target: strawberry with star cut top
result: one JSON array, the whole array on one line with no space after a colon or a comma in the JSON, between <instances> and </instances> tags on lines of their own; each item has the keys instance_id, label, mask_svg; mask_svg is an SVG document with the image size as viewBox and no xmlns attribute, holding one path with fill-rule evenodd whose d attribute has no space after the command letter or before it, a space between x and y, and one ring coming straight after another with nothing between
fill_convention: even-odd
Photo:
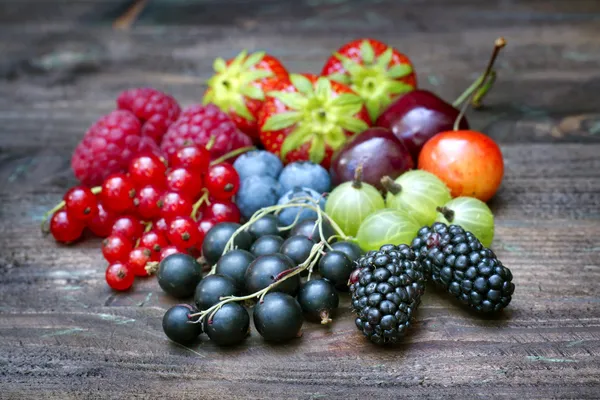
<instances>
[{"instance_id":1,"label":"strawberry with star cut top","mask_svg":"<svg viewBox=\"0 0 600 400\"><path fill-rule=\"evenodd\" d=\"M262 109L259 115L260 138L266 150L276 154L285 162L308 160L328 168L333 153L351 137L362 132L369 127L369 117L362 98L347 86L327 78L309 74L290 74L289 79L281 80L274 91L268 92Z\"/></svg>"},{"instance_id":2,"label":"strawberry with star cut top","mask_svg":"<svg viewBox=\"0 0 600 400\"><path fill-rule=\"evenodd\" d=\"M220 57L213 62L213 67L216 72L208 81L208 88L203 99L203 104L213 103L230 116L233 121L240 130L248 135L254 140L258 140L257 116L265 98L265 93L273 88L273 85L281 79L289 77L286 69L278 59L263 52L257 52L249 54L244 50L233 59L226 61Z\"/></svg>"},{"instance_id":3,"label":"strawberry with star cut top","mask_svg":"<svg viewBox=\"0 0 600 400\"><path fill-rule=\"evenodd\" d=\"M410 59L396 49L376 40L367 38L353 41L344 45L328 59L320 75L326 76L333 80L346 84L364 99L370 117L373 122L395 98L416 88L416 76Z\"/></svg>"}]
</instances>

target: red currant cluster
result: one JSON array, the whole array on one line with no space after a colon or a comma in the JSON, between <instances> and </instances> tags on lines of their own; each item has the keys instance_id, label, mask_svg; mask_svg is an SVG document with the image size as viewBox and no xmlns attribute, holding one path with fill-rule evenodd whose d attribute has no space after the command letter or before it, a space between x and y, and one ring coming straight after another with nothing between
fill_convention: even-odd
<instances>
[{"instance_id":1,"label":"red currant cluster","mask_svg":"<svg viewBox=\"0 0 600 400\"><path fill-rule=\"evenodd\" d=\"M193 145L181 148L170 156L168 166L165 160L153 154L138 155L131 160L127 173L118 173L108 176L100 186L92 188L78 186L70 189L65 195L62 203L48 213L53 213L49 223L49 230L58 242L70 243L80 238L87 227L94 235L105 238L102 243L102 253L109 265L106 271L106 280L109 286L116 290L127 290L132 286L135 276L147 276L146 266L151 262L157 262L174 253L186 253L198 258L206 232L219 222L240 222L240 211L232 200L240 185L238 174L231 164L223 161L240 153L235 151L211 163L211 154L206 148Z\"/></svg>"}]
</instances>

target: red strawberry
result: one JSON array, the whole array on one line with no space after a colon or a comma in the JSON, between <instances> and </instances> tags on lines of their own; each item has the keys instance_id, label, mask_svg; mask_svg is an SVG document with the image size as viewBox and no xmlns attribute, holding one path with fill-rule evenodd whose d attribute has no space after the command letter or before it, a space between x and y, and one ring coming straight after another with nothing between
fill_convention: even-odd
<instances>
[{"instance_id":1,"label":"red strawberry","mask_svg":"<svg viewBox=\"0 0 600 400\"><path fill-rule=\"evenodd\" d=\"M365 130L369 125L369 117L362 99L348 87L338 82L311 74L290 74L289 79L281 80L276 87L277 91L269 92L259 116L260 138L266 150L279 155L282 160L286 162L309 160L328 168L333 152L344 144L348 138Z\"/></svg>"},{"instance_id":2,"label":"red strawberry","mask_svg":"<svg viewBox=\"0 0 600 400\"><path fill-rule=\"evenodd\" d=\"M328 59L320 75L327 76L333 80L346 84L363 98L372 121L376 119L387 106L397 97L416 88L416 76L410 59L396 49L374 39L360 39L348 43L344 45Z\"/></svg>"},{"instance_id":3,"label":"red strawberry","mask_svg":"<svg viewBox=\"0 0 600 400\"><path fill-rule=\"evenodd\" d=\"M273 85L280 79L288 76L288 72L278 59L263 52L258 52L248 55L246 51L242 51L238 56L226 62L221 58L217 58L214 62L213 67L216 73L208 82L208 88L203 99L203 104L213 103L228 114L240 130L248 135L256 141L258 140L258 130L257 119L259 111L265 98L265 93L273 89Z\"/></svg>"}]
</instances>

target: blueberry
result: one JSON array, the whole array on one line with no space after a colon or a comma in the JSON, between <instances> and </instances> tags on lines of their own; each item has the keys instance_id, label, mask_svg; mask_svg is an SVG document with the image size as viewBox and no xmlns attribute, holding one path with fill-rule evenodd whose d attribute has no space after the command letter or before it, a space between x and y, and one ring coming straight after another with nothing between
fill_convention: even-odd
<instances>
[{"instance_id":1,"label":"blueberry","mask_svg":"<svg viewBox=\"0 0 600 400\"><path fill-rule=\"evenodd\" d=\"M297 236L304 236L317 243L323 241L323 239L321 236L320 231L315 218L311 218L298 223L290 232L290 237ZM326 239L328 239L335 234L335 233L330 223L324 220L322 226L323 233Z\"/></svg>"},{"instance_id":2,"label":"blueberry","mask_svg":"<svg viewBox=\"0 0 600 400\"><path fill-rule=\"evenodd\" d=\"M281 233L278 228L278 218L272 214L268 214L253 222L248 229L248 232L251 233L255 240L265 235L276 235L281 236Z\"/></svg>"},{"instance_id":3,"label":"blueberry","mask_svg":"<svg viewBox=\"0 0 600 400\"><path fill-rule=\"evenodd\" d=\"M291 163L284 168L279 177L279 182L282 188L282 192L286 192L296 187L306 187L312 189L321 194L329 191L331 187L331 179L326 169L319 165L311 162L304 161Z\"/></svg>"},{"instance_id":4,"label":"blueberry","mask_svg":"<svg viewBox=\"0 0 600 400\"><path fill-rule=\"evenodd\" d=\"M259 257L251 263L246 272L245 278L246 288L249 293L254 293L265 288L274 282L276 277L281 273L294 267L293 261L288 257L281 254L272 254ZM296 294L299 284L299 276L295 275L287 279L271 290L274 291L279 291L294 295Z\"/></svg>"},{"instance_id":5,"label":"blueberry","mask_svg":"<svg viewBox=\"0 0 600 400\"><path fill-rule=\"evenodd\" d=\"M241 227L241 225L236 223L219 223L211 228L207 233L202 244L202 253L207 262L212 265L216 264L223 252L227 243L237 229ZM248 250L252 243L252 237L247 231L240 231L234 240L234 246L241 249Z\"/></svg>"},{"instance_id":6,"label":"blueberry","mask_svg":"<svg viewBox=\"0 0 600 400\"><path fill-rule=\"evenodd\" d=\"M277 253L280 251L280 248L284 241L280 236L270 235L265 235L256 240L251 247L250 251L253 255L257 257L263 255L267 255Z\"/></svg>"},{"instance_id":7,"label":"blueberry","mask_svg":"<svg viewBox=\"0 0 600 400\"><path fill-rule=\"evenodd\" d=\"M191 296L194 292L195 288L202 278L201 273L202 268L198 262L192 257L186 254L179 253L168 256L160 262L157 277L158 282L163 291L176 298L183 298Z\"/></svg>"},{"instance_id":8,"label":"blueberry","mask_svg":"<svg viewBox=\"0 0 600 400\"><path fill-rule=\"evenodd\" d=\"M204 331L213 342L220 346L234 345L242 342L248 336L250 319L247 310L238 303L232 302L223 305L214 315L209 321L208 315L204 320Z\"/></svg>"},{"instance_id":9,"label":"blueberry","mask_svg":"<svg viewBox=\"0 0 600 400\"><path fill-rule=\"evenodd\" d=\"M194 312L189 305L175 305L168 310L164 315L162 321L163 330L167 337L176 343L185 344L192 342L202 333L202 323L192 323L189 315Z\"/></svg>"},{"instance_id":10,"label":"blueberry","mask_svg":"<svg viewBox=\"0 0 600 400\"><path fill-rule=\"evenodd\" d=\"M222 275L230 277L235 283L238 289L241 291L245 288L245 273L249 265L256 257L248 251L240 249L236 249L228 252L219 259L216 266L216 273Z\"/></svg>"},{"instance_id":11,"label":"blueberry","mask_svg":"<svg viewBox=\"0 0 600 400\"><path fill-rule=\"evenodd\" d=\"M194 301L198 310L205 310L218 303L221 297L232 296L236 294L237 290L235 282L230 277L215 274L207 276L201 281L200 281L195 290Z\"/></svg>"},{"instance_id":12,"label":"blueberry","mask_svg":"<svg viewBox=\"0 0 600 400\"><path fill-rule=\"evenodd\" d=\"M315 243L307 237L300 235L289 237L281 246L280 252L285 255L291 258L297 266L306 261Z\"/></svg>"},{"instance_id":13,"label":"blueberry","mask_svg":"<svg viewBox=\"0 0 600 400\"><path fill-rule=\"evenodd\" d=\"M302 310L298 302L291 296L287 294L278 292L267 293L262 302L257 303L254 309L254 324L258 332L265 340L272 341L281 342L290 340L300 336L302 325L304 320Z\"/></svg>"},{"instance_id":14,"label":"blueberry","mask_svg":"<svg viewBox=\"0 0 600 400\"><path fill-rule=\"evenodd\" d=\"M307 282L301 288L298 295L298 301L306 316L310 319L315 321L319 321L323 324L331 322L330 317L333 311L338 307L339 301L339 297L333 286L327 281L323 279L315 279Z\"/></svg>"},{"instance_id":15,"label":"blueberry","mask_svg":"<svg viewBox=\"0 0 600 400\"><path fill-rule=\"evenodd\" d=\"M263 208L275 205L281 192L279 183L273 177L267 176L250 176L241 181L239 190L236 196L236 203L242 215L248 219L257 211Z\"/></svg>"},{"instance_id":16,"label":"blueberry","mask_svg":"<svg viewBox=\"0 0 600 400\"><path fill-rule=\"evenodd\" d=\"M267 151L258 150L249 152L243 154L237 158L233 165L237 172L241 181L250 176L269 176L276 179L279 175L283 167L282 163L276 155Z\"/></svg>"},{"instance_id":17,"label":"blueberry","mask_svg":"<svg viewBox=\"0 0 600 400\"><path fill-rule=\"evenodd\" d=\"M306 188L295 187L284 194L277 203L279 205L283 205L292 202L314 205L314 203L307 199L301 199L304 198L312 198L318 203L321 209L324 209L325 205L325 200L322 195L312 189ZM284 208L278 216L280 225L287 226L293 224L299 214L297 222L307 219L317 217L317 213L311 209L299 207Z\"/></svg>"}]
</instances>

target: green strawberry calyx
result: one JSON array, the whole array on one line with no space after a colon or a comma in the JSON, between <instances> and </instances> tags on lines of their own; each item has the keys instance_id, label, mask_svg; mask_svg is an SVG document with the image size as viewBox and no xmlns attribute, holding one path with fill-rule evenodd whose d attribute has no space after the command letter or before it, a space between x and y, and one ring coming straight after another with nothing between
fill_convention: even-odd
<instances>
[{"instance_id":1,"label":"green strawberry calyx","mask_svg":"<svg viewBox=\"0 0 600 400\"><path fill-rule=\"evenodd\" d=\"M273 76L273 71L256 69L256 65L261 62L265 55L265 52L257 52L249 54L244 50L235 57L228 65L224 59L220 58L215 59L213 66L216 73L208 80L207 84L210 90L206 94L203 99L203 104L213 103L226 112L234 111L237 115L254 122L255 118L246 106L245 98L260 100L264 100L265 96L263 91L256 83L265 78Z\"/></svg>"},{"instance_id":2,"label":"green strawberry calyx","mask_svg":"<svg viewBox=\"0 0 600 400\"><path fill-rule=\"evenodd\" d=\"M333 54L342 64L347 73L338 73L330 75L329 78L348 85L365 100L365 105L373 122L377 118L384 108L388 106L396 96L414 90L414 87L398 80L410 75L413 71L412 67L408 64L397 64L390 67L389 65L393 57L393 48L389 47L377 57L369 40L364 40L360 46L360 55L363 63L358 62L338 53Z\"/></svg>"},{"instance_id":3,"label":"green strawberry calyx","mask_svg":"<svg viewBox=\"0 0 600 400\"><path fill-rule=\"evenodd\" d=\"M330 79L323 77L319 77L314 86L310 80L304 76L296 74L290 74L290 79L297 91L293 92L275 91L269 92L268 95L277 99L287 106L289 111L276 114L267 119L262 128L263 131L276 131L287 128L293 128L283 141L280 151L280 156L283 161L289 152L300 147L306 143L310 143L309 156L311 162L319 163L324 159L326 146L330 146L334 150L340 148L348 139L345 130L357 134L368 128L368 124L355 116L364 107L364 101L359 95L348 93L338 94L333 90Z\"/></svg>"}]
</instances>

